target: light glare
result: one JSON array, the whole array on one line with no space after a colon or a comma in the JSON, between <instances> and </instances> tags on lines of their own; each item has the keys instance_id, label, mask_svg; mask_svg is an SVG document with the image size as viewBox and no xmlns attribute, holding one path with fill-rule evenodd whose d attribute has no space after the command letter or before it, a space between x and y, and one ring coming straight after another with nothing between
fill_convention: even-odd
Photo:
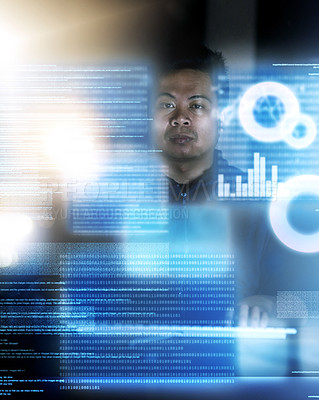
<instances>
[{"instance_id":1,"label":"light glare","mask_svg":"<svg viewBox=\"0 0 319 400\"><path fill-rule=\"evenodd\" d=\"M18 243L30 234L33 228L33 223L30 217L24 215L18 214L8 213L0 215L0 244L8 243L13 244Z\"/></svg>"},{"instance_id":2,"label":"light glare","mask_svg":"<svg viewBox=\"0 0 319 400\"><path fill-rule=\"evenodd\" d=\"M79 126L63 125L55 128L50 132L46 140L46 145L48 152L55 163L67 177L72 177L78 175L82 176L94 172L94 150L92 140Z\"/></svg>"}]
</instances>

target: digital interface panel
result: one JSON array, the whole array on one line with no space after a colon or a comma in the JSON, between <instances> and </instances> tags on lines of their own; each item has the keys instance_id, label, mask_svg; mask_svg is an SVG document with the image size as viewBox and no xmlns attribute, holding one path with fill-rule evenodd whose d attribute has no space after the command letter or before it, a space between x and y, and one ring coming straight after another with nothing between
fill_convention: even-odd
<instances>
[{"instance_id":1,"label":"digital interface panel","mask_svg":"<svg viewBox=\"0 0 319 400\"><path fill-rule=\"evenodd\" d=\"M167 169L160 161L161 152L152 143L153 116L152 103L154 77L150 65L121 64L96 67L21 66L9 72L1 88L1 128L0 262L1 266L0 309L1 395L31 398L89 393L110 396L110 388L162 386L187 389L193 385L214 385L217 394L238 388L237 378L257 376L269 377L316 376L318 368L313 344L317 329L319 215L317 114L319 82L316 75L275 69L253 75L241 74L231 77L229 102L222 104L223 125L217 148L233 169L231 175L223 162L217 165L217 178L204 204L170 204ZM275 299L275 317L267 328L239 327L241 298L256 295Z\"/></svg>"}]
</instances>

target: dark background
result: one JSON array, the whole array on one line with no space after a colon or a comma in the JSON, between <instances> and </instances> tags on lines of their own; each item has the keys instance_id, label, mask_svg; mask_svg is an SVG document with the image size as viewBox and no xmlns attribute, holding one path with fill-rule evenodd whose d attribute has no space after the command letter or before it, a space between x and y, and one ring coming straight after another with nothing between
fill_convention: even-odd
<instances>
[{"instance_id":1,"label":"dark background","mask_svg":"<svg viewBox=\"0 0 319 400\"><path fill-rule=\"evenodd\" d=\"M318 17L319 13L319 2L315 0L197 0L70 0L27 0L1 0L0 5L0 39L2 30L9 30L19 38L18 59L23 62L64 63L92 63L105 62L111 58L129 59L154 58L169 44L174 43L186 44L193 41L205 41L210 47L223 51L229 62L230 68L254 68L256 63L291 62L314 62L318 61L319 33Z\"/></svg>"}]
</instances>

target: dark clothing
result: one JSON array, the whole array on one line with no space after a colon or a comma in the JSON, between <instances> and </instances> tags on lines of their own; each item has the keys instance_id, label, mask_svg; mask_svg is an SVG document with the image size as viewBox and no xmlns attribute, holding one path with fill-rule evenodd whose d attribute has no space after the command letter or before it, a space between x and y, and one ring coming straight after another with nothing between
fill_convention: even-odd
<instances>
[{"instance_id":1,"label":"dark clothing","mask_svg":"<svg viewBox=\"0 0 319 400\"><path fill-rule=\"evenodd\" d=\"M182 253L227 254L233 255L235 261L236 289L237 300L249 296L257 294L271 294L262 292L262 283L260 278L264 274L261 270L262 261L270 236L265 209L266 203L262 202L239 200L219 200L217 195L218 185L218 174L221 170L234 189L237 175L243 175L240 170L229 165L222 155L220 151L215 151L213 165L198 178L188 184L182 185L169 178L169 187L170 203L173 209L182 207L184 218L170 220L170 246L176 252Z\"/></svg>"},{"instance_id":2,"label":"dark clothing","mask_svg":"<svg viewBox=\"0 0 319 400\"><path fill-rule=\"evenodd\" d=\"M237 175L242 175L241 171L235 167L229 166L228 162L222 157L221 151L215 149L213 162L212 166L201 175L201 176L187 184L179 184L169 177L169 199L171 204L183 204L187 203L191 204L209 202L217 200L218 171L222 170L231 182L233 186Z\"/></svg>"}]
</instances>

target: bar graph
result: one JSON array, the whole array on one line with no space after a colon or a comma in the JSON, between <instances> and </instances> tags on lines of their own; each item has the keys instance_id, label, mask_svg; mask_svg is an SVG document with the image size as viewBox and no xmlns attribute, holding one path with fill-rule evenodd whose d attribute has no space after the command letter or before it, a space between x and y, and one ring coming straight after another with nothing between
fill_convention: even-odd
<instances>
[{"instance_id":1,"label":"bar graph","mask_svg":"<svg viewBox=\"0 0 319 400\"><path fill-rule=\"evenodd\" d=\"M262 199L260 198L269 199L276 197L279 185L278 180L278 165L272 165L269 180L266 179L266 158L261 156L258 152L254 153L253 168L248 169L246 183L243 175L236 176L235 186L235 190L231 192L231 186L230 182L225 182L224 174L218 174L218 198L239 198L243 199L247 198L251 199L255 198Z\"/></svg>"}]
</instances>

